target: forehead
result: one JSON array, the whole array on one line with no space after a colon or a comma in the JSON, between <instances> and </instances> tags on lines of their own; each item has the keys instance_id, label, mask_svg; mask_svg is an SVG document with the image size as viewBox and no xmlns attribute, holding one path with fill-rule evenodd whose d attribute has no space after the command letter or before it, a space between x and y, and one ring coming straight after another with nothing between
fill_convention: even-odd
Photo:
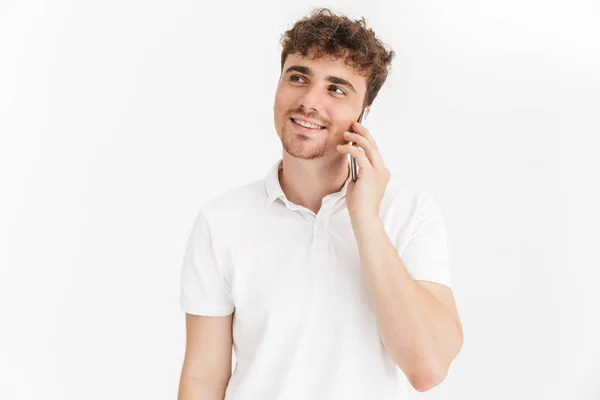
<instances>
[{"instance_id":1,"label":"forehead","mask_svg":"<svg viewBox=\"0 0 600 400\"><path fill-rule=\"evenodd\" d=\"M310 53L305 57L297 53L292 53L287 56L283 69L284 74L288 66L299 65L308 67L317 78L323 79L328 76L333 76L348 80L357 90L366 89L366 77L360 74L357 69L345 63L346 57L341 57L336 59L332 56L326 54L318 58L312 58L314 53Z\"/></svg>"}]
</instances>

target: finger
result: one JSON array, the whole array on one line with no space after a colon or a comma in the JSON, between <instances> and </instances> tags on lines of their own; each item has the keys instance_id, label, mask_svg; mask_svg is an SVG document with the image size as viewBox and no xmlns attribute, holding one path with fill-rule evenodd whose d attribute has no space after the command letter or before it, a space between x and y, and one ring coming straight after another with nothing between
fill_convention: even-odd
<instances>
[{"instance_id":1,"label":"finger","mask_svg":"<svg viewBox=\"0 0 600 400\"><path fill-rule=\"evenodd\" d=\"M373 167L370 161L364 151L357 147L350 144L346 144L344 145L338 145L337 150L342 153L346 153L351 155L355 158L358 165L361 169L368 169Z\"/></svg>"},{"instance_id":2,"label":"finger","mask_svg":"<svg viewBox=\"0 0 600 400\"><path fill-rule=\"evenodd\" d=\"M352 127L354 131L367 139L367 140L375 145L375 141L368 129L359 123L355 121L354 120Z\"/></svg>"},{"instance_id":3,"label":"finger","mask_svg":"<svg viewBox=\"0 0 600 400\"><path fill-rule=\"evenodd\" d=\"M344 135L345 139L355 143L362 148L373 165L375 165L374 161L377 157L378 150L374 146L368 139L361 135L357 133L349 132L345 132Z\"/></svg>"},{"instance_id":4,"label":"finger","mask_svg":"<svg viewBox=\"0 0 600 400\"><path fill-rule=\"evenodd\" d=\"M372 165L379 170L385 168L382 156L379 151L378 148L365 137L360 135L356 133L349 132L345 132L344 137L348 140L357 143L360 147L364 149Z\"/></svg>"}]
</instances>

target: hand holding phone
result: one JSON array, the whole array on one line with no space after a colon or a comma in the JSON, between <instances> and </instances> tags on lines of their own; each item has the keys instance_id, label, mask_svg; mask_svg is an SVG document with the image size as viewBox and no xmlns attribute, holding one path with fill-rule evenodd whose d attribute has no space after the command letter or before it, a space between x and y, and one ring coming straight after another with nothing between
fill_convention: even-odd
<instances>
[{"instance_id":1,"label":"hand holding phone","mask_svg":"<svg viewBox=\"0 0 600 400\"><path fill-rule=\"evenodd\" d=\"M358 168L357 163L355 159L351 154L350 157L350 168L351 172L352 180L355 181L357 180L358 172ZM367 108L364 108L363 111L359 117L357 121L359 124L366 118L367 112ZM357 143L351 142L352 145L358 147ZM350 130L351 132L355 132L354 131L351 127Z\"/></svg>"}]
</instances>

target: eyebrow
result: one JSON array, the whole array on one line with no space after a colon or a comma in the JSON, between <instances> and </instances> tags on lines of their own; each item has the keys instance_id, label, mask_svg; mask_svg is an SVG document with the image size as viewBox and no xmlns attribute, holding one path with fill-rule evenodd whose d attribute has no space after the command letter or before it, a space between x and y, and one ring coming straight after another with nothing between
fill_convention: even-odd
<instances>
[{"instance_id":1,"label":"eyebrow","mask_svg":"<svg viewBox=\"0 0 600 400\"><path fill-rule=\"evenodd\" d=\"M330 75L326 77L326 80L332 83L346 86L351 89L355 93L357 93L353 85L346 79ZM295 71L312 77L313 73L311 69L305 66L297 65L293 65L286 69L285 74L291 71Z\"/></svg>"}]
</instances>

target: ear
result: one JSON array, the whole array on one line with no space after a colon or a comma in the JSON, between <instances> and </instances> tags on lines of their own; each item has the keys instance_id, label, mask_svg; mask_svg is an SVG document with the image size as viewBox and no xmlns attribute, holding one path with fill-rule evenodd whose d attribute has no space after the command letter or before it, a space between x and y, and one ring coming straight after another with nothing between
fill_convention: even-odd
<instances>
[{"instance_id":1,"label":"ear","mask_svg":"<svg viewBox=\"0 0 600 400\"><path fill-rule=\"evenodd\" d=\"M366 107L366 111L364 117L364 119L366 119L370 112L371 106L367 106L369 107Z\"/></svg>"}]
</instances>

